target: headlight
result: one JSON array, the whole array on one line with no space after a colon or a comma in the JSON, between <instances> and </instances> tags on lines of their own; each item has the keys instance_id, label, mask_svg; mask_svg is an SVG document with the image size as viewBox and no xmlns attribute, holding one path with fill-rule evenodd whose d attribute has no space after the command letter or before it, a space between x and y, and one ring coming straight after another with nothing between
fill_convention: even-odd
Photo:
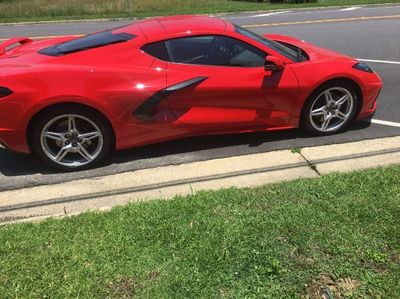
<instances>
[{"instance_id":1,"label":"headlight","mask_svg":"<svg viewBox=\"0 0 400 299\"><path fill-rule=\"evenodd\" d=\"M366 72L373 73L373 71L371 67L365 63L359 62L354 65L353 64L353 68L358 70Z\"/></svg>"},{"instance_id":2,"label":"headlight","mask_svg":"<svg viewBox=\"0 0 400 299\"><path fill-rule=\"evenodd\" d=\"M13 92L9 89L5 87L1 87L0 85L0 98L1 98L11 95Z\"/></svg>"}]
</instances>

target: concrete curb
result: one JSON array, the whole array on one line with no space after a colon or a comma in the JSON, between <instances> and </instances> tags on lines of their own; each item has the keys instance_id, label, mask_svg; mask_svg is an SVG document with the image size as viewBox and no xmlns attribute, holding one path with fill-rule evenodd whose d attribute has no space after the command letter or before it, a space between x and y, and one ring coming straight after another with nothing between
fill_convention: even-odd
<instances>
[{"instance_id":1,"label":"concrete curb","mask_svg":"<svg viewBox=\"0 0 400 299\"><path fill-rule=\"evenodd\" d=\"M126 204L130 202L158 199L167 199L177 195L185 195L202 190L208 190L232 187L252 187L285 180L290 180L303 177L315 177L333 172L341 172L400 163L400 136L341 144L337 144L305 148L300 151L283 150L256 154L174 165L123 173L90 179L85 179L52 185L41 186L0 192L0 223L38 221L48 217L63 217L77 214L91 210L107 210L115 206Z\"/></svg>"},{"instance_id":2,"label":"concrete curb","mask_svg":"<svg viewBox=\"0 0 400 299\"><path fill-rule=\"evenodd\" d=\"M394 5L399 4L395 2L389 3L365 4L342 5L328 6L322 6L291 8L270 9L250 11L234 12L225 12L210 14L196 14L194 15L213 16L217 17L237 15L250 14L258 14L270 12L287 11L285 10L298 11L312 10L325 9L334 9L351 7L355 6L364 7L382 7ZM147 17L139 18L132 16L133 17L111 18L79 19L75 19L67 20L69 19L59 20L33 21L11 22L1 22L0 26L29 25L53 24L76 23L99 22L108 21L116 21L133 20L152 18L162 16L151 16Z\"/></svg>"}]
</instances>

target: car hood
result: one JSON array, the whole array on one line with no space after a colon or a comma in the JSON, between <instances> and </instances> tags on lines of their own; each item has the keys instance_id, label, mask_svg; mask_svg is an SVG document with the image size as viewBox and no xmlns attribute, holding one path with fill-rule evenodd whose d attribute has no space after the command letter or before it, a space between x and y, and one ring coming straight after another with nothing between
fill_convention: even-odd
<instances>
[{"instance_id":1,"label":"car hood","mask_svg":"<svg viewBox=\"0 0 400 299\"><path fill-rule=\"evenodd\" d=\"M265 34L264 36L270 39L275 41L292 45L297 47L301 49L306 52L309 57L309 61L325 60L323 61L331 60L335 61L339 60L343 61L356 61L356 59L334 51L316 46L308 42L292 37L283 35L269 34Z\"/></svg>"}]
</instances>

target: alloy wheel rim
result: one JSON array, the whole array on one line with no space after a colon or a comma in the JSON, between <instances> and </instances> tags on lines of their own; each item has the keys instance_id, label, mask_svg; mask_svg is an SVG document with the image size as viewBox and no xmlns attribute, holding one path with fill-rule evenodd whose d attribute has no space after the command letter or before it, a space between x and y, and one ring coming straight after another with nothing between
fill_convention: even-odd
<instances>
[{"instance_id":1,"label":"alloy wheel rim","mask_svg":"<svg viewBox=\"0 0 400 299\"><path fill-rule=\"evenodd\" d=\"M311 106L309 117L311 125L317 130L321 132L330 132L338 130L346 124L352 115L354 104L354 98L350 91L341 87L334 87L326 90L317 97Z\"/></svg>"},{"instance_id":2,"label":"alloy wheel rim","mask_svg":"<svg viewBox=\"0 0 400 299\"><path fill-rule=\"evenodd\" d=\"M98 126L89 119L80 115L72 114L65 114L52 119L43 128L40 139L42 150L48 158L59 165L71 167L79 167L90 163L98 157L103 147L103 136Z\"/></svg>"}]
</instances>

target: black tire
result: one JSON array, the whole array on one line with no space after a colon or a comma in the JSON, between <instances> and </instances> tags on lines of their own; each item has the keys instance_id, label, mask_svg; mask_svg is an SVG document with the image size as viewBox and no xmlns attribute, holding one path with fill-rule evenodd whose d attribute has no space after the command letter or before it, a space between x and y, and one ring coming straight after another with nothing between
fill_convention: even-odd
<instances>
[{"instance_id":1,"label":"black tire","mask_svg":"<svg viewBox=\"0 0 400 299\"><path fill-rule=\"evenodd\" d=\"M88 108L82 107L68 106L64 107L58 106L52 109L47 110L40 114L33 124L32 127L30 139L33 152L43 160L47 164L54 168L66 171L76 171L88 169L96 165L107 157L114 148L114 133L108 121L99 113ZM95 124L96 131L100 132L98 139L96 147L96 155L93 155L93 160L88 159L87 163L81 165L75 164L65 165L55 161L49 157L49 154L46 154L46 146L43 145L42 133L47 125L58 118L60 118L59 122L63 122L63 116L74 115L76 116L76 122L79 122L84 125L86 120L91 121L86 123L86 128L91 124ZM75 156L78 162L79 153L68 153L65 157L74 156L69 160L73 161ZM78 145L83 146L87 147L90 141L85 141ZM63 146L61 141L54 141L50 139L50 142L57 143L55 142L61 143L61 147ZM72 147L72 141L65 141L70 143ZM83 156L81 158L83 161Z\"/></svg>"},{"instance_id":2,"label":"black tire","mask_svg":"<svg viewBox=\"0 0 400 299\"><path fill-rule=\"evenodd\" d=\"M330 135L338 133L347 129L349 125L354 120L359 109L361 99L359 94L353 84L348 83L343 81L332 81L318 87L309 97L302 111L300 123L300 126L311 134L321 136ZM310 115L313 107L317 100L325 91L335 89L335 88L347 90L352 97L353 101L352 107L347 119L337 128L329 131L318 130L315 125L313 125Z\"/></svg>"}]
</instances>

